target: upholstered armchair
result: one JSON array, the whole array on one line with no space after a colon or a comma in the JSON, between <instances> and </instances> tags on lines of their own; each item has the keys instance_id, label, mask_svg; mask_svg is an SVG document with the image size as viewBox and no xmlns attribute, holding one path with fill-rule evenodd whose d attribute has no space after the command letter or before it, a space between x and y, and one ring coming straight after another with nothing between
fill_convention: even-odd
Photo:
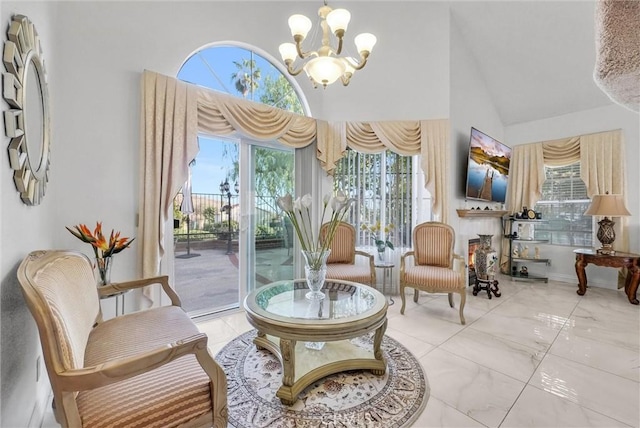
<instances>
[{"instance_id":1,"label":"upholstered armchair","mask_svg":"<svg viewBox=\"0 0 640 428\"><path fill-rule=\"evenodd\" d=\"M356 250L356 231L353 225L341 221L338 226L333 240L330 247L331 252L327 261L327 278L346 280L361 283L375 287L376 281L376 275L374 263L374 256L366 252L362 251ZM355 263L357 255L368 259L368 264L364 265L358 265ZM320 236L324 239L328 230L329 223L321 225Z\"/></svg>"},{"instance_id":2,"label":"upholstered armchair","mask_svg":"<svg viewBox=\"0 0 640 428\"><path fill-rule=\"evenodd\" d=\"M414 249L403 254L400 263L400 292L402 301L401 314L404 314L405 306L405 287L414 288L414 302L418 302L419 290L431 293L447 293L450 306L454 308L453 293L459 293L461 297L459 312L461 324L465 324L463 312L466 299L466 288L464 259L460 256L454 254L455 233L452 227L446 224L438 222L425 222L416 226L413 231L413 245ZM461 260L454 270L454 259ZM410 259L414 259L412 264L406 263Z\"/></svg>"},{"instance_id":3,"label":"upholstered armchair","mask_svg":"<svg viewBox=\"0 0 640 428\"><path fill-rule=\"evenodd\" d=\"M177 426L200 427L227 427L227 395L225 373L208 352L206 335L202 334L180 306L180 299L170 287L166 276L96 287L91 261L81 253L70 251L36 251L28 255L18 268L18 277L27 305L37 324L46 367L53 392L55 418L64 427L98 427L119 426L172 427ZM173 305L144 310L103 321L98 294L107 295L160 283Z\"/></svg>"}]
</instances>

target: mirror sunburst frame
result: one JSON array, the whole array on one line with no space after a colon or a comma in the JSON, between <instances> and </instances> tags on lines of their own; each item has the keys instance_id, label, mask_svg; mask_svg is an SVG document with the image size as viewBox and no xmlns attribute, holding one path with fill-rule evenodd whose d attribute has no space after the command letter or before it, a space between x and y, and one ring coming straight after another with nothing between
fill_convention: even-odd
<instances>
[{"instance_id":1,"label":"mirror sunburst frame","mask_svg":"<svg viewBox=\"0 0 640 428\"><path fill-rule=\"evenodd\" d=\"M50 160L50 119L48 90L42 50L39 36L32 22L24 15L15 15L12 19L7 33L8 39L4 44L3 61L6 71L2 76L3 84L3 97L10 106L4 113L6 135L10 138L8 150L10 166L14 171L13 179L22 200L26 205L39 205L44 195L48 180Z\"/></svg>"}]
</instances>

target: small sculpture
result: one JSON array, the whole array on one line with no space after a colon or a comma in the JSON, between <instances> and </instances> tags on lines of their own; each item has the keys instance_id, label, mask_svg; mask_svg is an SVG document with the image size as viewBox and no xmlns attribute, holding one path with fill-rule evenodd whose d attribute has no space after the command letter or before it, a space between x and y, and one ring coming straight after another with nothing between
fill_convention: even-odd
<instances>
[{"instance_id":1,"label":"small sculpture","mask_svg":"<svg viewBox=\"0 0 640 428\"><path fill-rule=\"evenodd\" d=\"M537 245L535 248L535 253L534 257L535 259L539 259L540 257L540 249Z\"/></svg>"},{"instance_id":2,"label":"small sculpture","mask_svg":"<svg viewBox=\"0 0 640 428\"><path fill-rule=\"evenodd\" d=\"M520 275L523 276L528 276L528 270L526 266L522 266L520 271Z\"/></svg>"},{"instance_id":3,"label":"small sculpture","mask_svg":"<svg viewBox=\"0 0 640 428\"><path fill-rule=\"evenodd\" d=\"M519 256L519 250L518 246L515 246L513 249L513 257L518 258Z\"/></svg>"},{"instance_id":4,"label":"small sculpture","mask_svg":"<svg viewBox=\"0 0 640 428\"><path fill-rule=\"evenodd\" d=\"M520 256L522 258L528 258L528 255L529 247L525 245L523 250L521 251Z\"/></svg>"}]
</instances>

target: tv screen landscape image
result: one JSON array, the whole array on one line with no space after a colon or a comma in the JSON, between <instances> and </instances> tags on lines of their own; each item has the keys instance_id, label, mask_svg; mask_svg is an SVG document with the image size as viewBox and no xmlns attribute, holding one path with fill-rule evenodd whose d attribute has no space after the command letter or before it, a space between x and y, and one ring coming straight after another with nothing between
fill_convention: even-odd
<instances>
[{"instance_id":1,"label":"tv screen landscape image","mask_svg":"<svg viewBox=\"0 0 640 428\"><path fill-rule=\"evenodd\" d=\"M466 198L503 203L505 203L511 154L511 148L480 131L472 127L471 129L467 173Z\"/></svg>"}]
</instances>

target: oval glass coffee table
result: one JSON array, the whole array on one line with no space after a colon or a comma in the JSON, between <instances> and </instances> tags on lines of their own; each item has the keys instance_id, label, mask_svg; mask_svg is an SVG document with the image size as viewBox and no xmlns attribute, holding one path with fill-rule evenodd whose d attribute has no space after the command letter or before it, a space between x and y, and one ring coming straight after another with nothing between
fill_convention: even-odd
<instances>
[{"instance_id":1,"label":"oval glass coffee table","mask_svg":"<svg viewBox=\"0 0 640 428\"><path fill-rule=\"evenodd\" d=\"M307 386L319 379L338 372L359 369L366 369L377 375L383 375L387 368L380 347L387 325L387 299L379 292L371 287L353 282L327 279L322 290L326 299L312 302L304 297L308 290L304 279L275 282L255 290L245 298L244 307L249 323L259 331L254 341L258 349L267 349L278 357L282 365L282 385L275 394L284 405L292 405L297 399L297 395ZM365 347L350 340L366 335L375 330L372 340L364 337Z\"/></svg>"}]
</instances>

